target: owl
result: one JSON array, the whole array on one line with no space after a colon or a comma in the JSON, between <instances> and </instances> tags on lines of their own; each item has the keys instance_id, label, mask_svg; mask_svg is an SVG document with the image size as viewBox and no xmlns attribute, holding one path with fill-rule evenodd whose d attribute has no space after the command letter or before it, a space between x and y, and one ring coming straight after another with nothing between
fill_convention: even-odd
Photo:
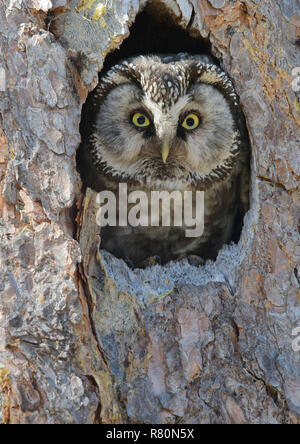
<instances>
[{"instance_id":1,"label":"owl","mask_svg":"<svg viewBox=\"0 0 300 444\"><path fill-rule=\"evenodd\" d=\"M142 190L149 194L154 190L204 191L204 231L200 237L186 237L184 228L172 225L151 227L135 226L108 226L101 229L101 248L105 249L136 267L141 267L151 258L155 257L163 263L185 257L202 262L208 259L214 260L223 245L237 239L243 217L248 205L249 150L246 127L236 92L230 79L214 62L209 56L182 53L174 55L152 55L132 57L119 63L102 74L98 86L90 96L85 106L81 129L83 141L78 156L81 174L86 185L97 191L108 190L116 192L119 183L126 183L129 190Z\"/></svg>"}]
</instances>

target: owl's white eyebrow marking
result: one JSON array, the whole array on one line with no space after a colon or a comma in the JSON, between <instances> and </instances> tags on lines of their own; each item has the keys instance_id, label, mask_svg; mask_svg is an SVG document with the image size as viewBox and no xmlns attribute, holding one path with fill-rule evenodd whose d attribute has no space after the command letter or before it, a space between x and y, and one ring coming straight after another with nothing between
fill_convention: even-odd
<instances>
[{"instance_id":1,"label":"owl's white eyebrow marking","mask_svg":"<svg viewBox=\"0 0 300 444\"><path fill-rule=\"evenodd\" d=\"M178 123L179 117L183 108L190 103L191 98L190 94L183 97L179 97L178 101L165 108L165 101L157 102L153 99L152 95L146 94L142 102L147 109L151 112L154 118L154 125L162 131L170 132L172 128L172 132L176 131Z\"/></svg>"}]
</instances>

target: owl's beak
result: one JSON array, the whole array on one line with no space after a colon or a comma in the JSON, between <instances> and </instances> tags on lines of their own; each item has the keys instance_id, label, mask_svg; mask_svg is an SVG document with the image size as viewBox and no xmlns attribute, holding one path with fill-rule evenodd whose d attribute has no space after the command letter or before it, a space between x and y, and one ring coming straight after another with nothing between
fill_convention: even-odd
<instances>
[{"instance_id":1,"label":"owl's beak","mask_svg":"<svg viewBox=\"0 0 300 444\"><path fill-rule=\"evenodd\" d=\"M168 140L164 140L162 145L161 152L163 162L166 163L166 161L168 157L170 149L169 141Z\"/></svg>"}]
</instances>

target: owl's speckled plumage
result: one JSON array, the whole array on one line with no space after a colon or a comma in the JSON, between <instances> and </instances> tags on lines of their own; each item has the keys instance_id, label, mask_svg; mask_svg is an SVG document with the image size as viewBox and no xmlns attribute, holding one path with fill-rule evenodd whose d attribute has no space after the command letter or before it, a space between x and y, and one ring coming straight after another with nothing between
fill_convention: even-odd
<instances>
[{"instance_id":1,"label":"owl's speckled plumage","mask_svg":"<svg viewBox=\"0 0 300 444\"><path fill-rule=\"evenodd\" d=\"M136 266L149 256L158 255L164 262L187 254L196 254L204 258L215 258L222 244L233 239L237 215L246 210L248 193L248 145L244 123L236 93L230 79L208 56L192 56L188 54L163 56L138 56L113 67L102 77L89 103L90 110L87 114L83 125L87 140L81 146L82 171L84 175L87 171L86 184L97 190L107 189L116 191L119 182L128 182L128 192L138 189L148 192L155 189L178 190L205 190L205 230L203 236L194 239L184 237L184 228L164 227L107 227L102 230L102 247L120 257L129 258ZM188 112L194 112L202 118L199 127L192 131L185 131L180 123ZM145 113L151 121L149 128L141 130L132 124L131 115L138 111ZM161 153L162 145L167 139L170 149L167 161L163 161Z\"/></svg>"}]
</instances>

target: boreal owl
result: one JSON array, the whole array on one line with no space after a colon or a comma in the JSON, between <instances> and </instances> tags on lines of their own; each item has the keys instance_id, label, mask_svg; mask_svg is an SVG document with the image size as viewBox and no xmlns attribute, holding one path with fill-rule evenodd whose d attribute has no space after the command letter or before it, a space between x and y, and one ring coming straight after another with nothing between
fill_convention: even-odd
<instances>
[{"instance_id":1,"label":"boreal owl","mask_svg":"<svg viewBox=\"0 0 300 444\"><path fill-rule=\"evenodd\" d=\"M204 191L204 233L198 237L185 237L185 227L171 226L141 227L106 227L101 229L101 248L129 261L135 266L140 266L149 257L159 257L163 263L185 256L215 259L221 247L235 238L235 234L248 205L249 148L246 129L236 92L230 79L214 62L209 56L181 53L174 55L135 56L114 66L101 76L97 87L88 100L81 126L83 138L79 153L80 170L86 184L97 191L106 190L117 192L119 183L127 183L129 193L133 190L142 190L148 193L154 190Z\"/></svg>"}]
</instances>

